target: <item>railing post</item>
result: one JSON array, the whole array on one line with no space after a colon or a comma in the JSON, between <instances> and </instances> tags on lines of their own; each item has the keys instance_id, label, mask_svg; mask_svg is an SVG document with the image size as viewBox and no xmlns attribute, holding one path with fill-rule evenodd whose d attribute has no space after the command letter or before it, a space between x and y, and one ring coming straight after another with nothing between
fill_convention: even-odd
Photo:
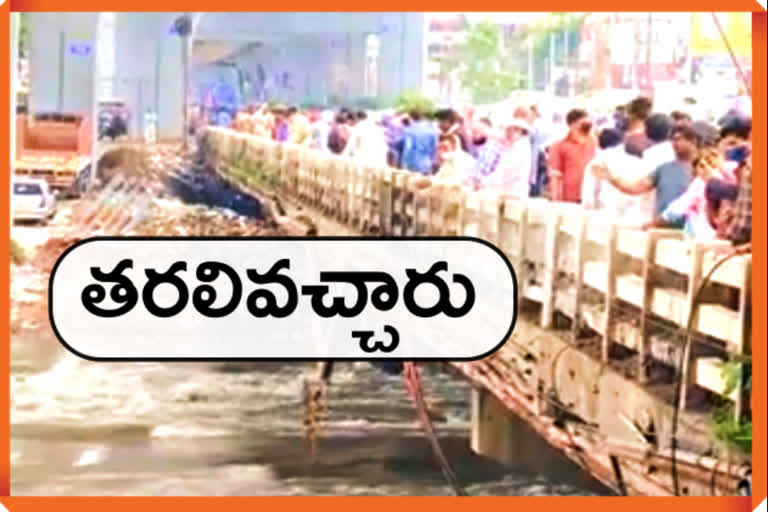
<instances>
[{"instance_id":1,"label":"railing post","mask_svg":"<svg viewBox=\"0 0 768 512\"><path fill-rule=\"evenodd\" d=\"M575 289L572 318L571 334L574 341L579 337L581 322L581 311L583 292L583 280L585 249L586 219L585 215L580 215L577 232L574 238L575 248L576 246L575 271L574 279L575 283Z\"/></svg>"},{"instance_id":2,"label":"railing post","mask_svg":"<svg viewBox=\"0 0 768 512\"><path fill-rule=\"evenodd\" d=\"M608 364L612 330L611 326L613 322L615 309L614 304L615 300L616 280L616 273L618 265L618 254L616 245L617 233L617 228L615 224L608 225L608 239L605 247L605 251L607 263L606 268L606 284L604 297L605 305L603 323L603 333L602 342L601 359L604 364Z\"/></svg>"},{"instance_id":3,"label":"railing post","mask_svg":"<svg viewBox=\"0 0 768 512\"><path fill-rule=\"evenodd\" d=\"M555 286L557 275L557 244L561 212L554 208L549 213L546 225L546 234L544 251L545 255L545 263L543 285L543 295L541 313L541 327L547 329L552 327L554 312Z\"/></svg>"}]
</instances>

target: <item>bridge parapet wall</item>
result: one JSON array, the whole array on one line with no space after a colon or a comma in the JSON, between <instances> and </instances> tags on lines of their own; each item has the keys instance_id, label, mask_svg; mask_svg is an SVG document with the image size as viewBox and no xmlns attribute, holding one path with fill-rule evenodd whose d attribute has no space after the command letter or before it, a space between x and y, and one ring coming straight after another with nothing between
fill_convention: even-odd
<instances>
[{"instance_id":1,"label":"bridge parapet wall","mask_svg":"<svg viewBox=\"0 0 768 512\"><path fill-rule=\"evenodd\" d=\"M553 424L539 421L545 410L556 408L553 419L569 413L619 445L614 451L631 454L639 474L660 466L641 454L651 449L668 464L672 425L675 369L679 367L683 382L678 438L690 441L690 454L711 450L709 424L697 410L697 402L715 395L730 399L738 415L749 404L748 398L735 390L727 397L721 362L751 353L751 255L738 256L723 264L713 275L700 304L694 308L694 293L704 277L727 249L728 243L692 241L676 230L639 230L622 227L602 213L586 211L579 205L536 199L522 201L506 199L392 168L364 165L330 153L264 139L227 129L212 127L205 133L210 152L220 171L247 187L266 189L344 227L347 233L372 236L472 236L489 240L507 255L517 274L520 299L538 311L538 326L518 327L502 350L481 361L454 365L477 385L491 390L508 408L527 419L545 438L565 451L576 450L573 439L554 432ZM731 470L718 469L719 460L691 459L691 472L704 471L708 475L688 484L690 494L706 493L707 478L722 477L732 489ZM635 493L657 493L672 489L668 471L648 485L646 476L635 481ZM691 349L684 354L685 329L691 309L694 315ZM605 458L591 473L611 474Z\"/></svg>"}]
</instances>

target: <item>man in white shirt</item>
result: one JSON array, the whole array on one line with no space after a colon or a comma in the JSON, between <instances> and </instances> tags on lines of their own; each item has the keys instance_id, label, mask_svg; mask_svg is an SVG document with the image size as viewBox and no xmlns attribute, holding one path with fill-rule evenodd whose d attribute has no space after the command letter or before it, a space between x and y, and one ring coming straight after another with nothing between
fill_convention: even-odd
<instances>
[{"instance_id":1,"label":"man in white shirt","mask_svg":"<svg viewBox=\"0 0 768 512\"><path fill-rule=\"evenodd\" d=\"M598 136L599 152L587 166L583 177L581 199L585 208L591 210L599 210L609 215L622 225L639 227L650 220L653 216L653 193L647 196L632 196L624 193L614 187L606 181L597 179L593 172L593 168L600 166L605 166L628 177L646 174L645 170L646 164L643 159L627 153L624 147L621 132L613 128L604 128Z\"/></svg>"},{"instance_id":2,"label":"man in white shirt","mask_svg":"<svg viewBox=\"0 0 768 512\"><path fill-rule=\"evenodd\" d=\"M383 128L368 118L365 112L361 111L355 114L356 120L351 132L349 140L342 154L362 163L378 166L382 166L386 165L388 148L384 134Z\"/></svg>"}]
</instances>

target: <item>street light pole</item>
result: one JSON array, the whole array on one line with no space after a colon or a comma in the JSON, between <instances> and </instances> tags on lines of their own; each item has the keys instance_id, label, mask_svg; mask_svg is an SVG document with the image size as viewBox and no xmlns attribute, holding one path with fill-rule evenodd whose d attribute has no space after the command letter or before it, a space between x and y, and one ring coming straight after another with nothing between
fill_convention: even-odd
<instances>
[{"instance_id":1,"label":"street light pole","mask_svg":"<svg viewBox=\"0 0 768 512\"><path fill-rule=\"evenodd\" d=\"M188 112L189 108L188 103L188 85L189 51L189 37L192 30L192 20L189 13L185 13L174 21L173 31L180 37L182 48L182 72L183 76L182 83L183 91L182 106L183 104L182 121L182 146L184 150L188 149L188 134L189 130L188 123Z\"/></svg>"},{"instance_id":2,"label":"street light pole","mask_svg":"<svg viewBox=\"0 0 768 512\"><path fill-rule=\"evenodd\" d=\"M11 53L11 84L10 91L11 95L10 102L11 107L10 116L11 125L10 126L10 137L11 141L10 152L10 157L11 166L14 165L16 153L16 116L18 88L18 70L19 48L20 20L21 13L17 12L10 12Z\"/></svg>"},{"instance_id":3,"label":"street light pole","mask_svg":"<svg viewBox=\"0 0 768 512\"><path fill-rule=\"evenodd\" d=\"M11 96L10 103L11 107L10 116L10 170L9 177L12 181L15 174L16 140L16 111L18 88L18 65L19 49L20 17L21 13L17 12L10 12L11 53L11 83L10 90ZM12 185L7 188L9 195L9 204L13 204L13 192ZM13 225L13 214L8 216L9 222L8 233L10 233Z\"/></svg>"},{"instance_id":4,"label":"street light pole","mask_svg":"<svg viewBox=\"0 0 768 512\"><path fill-rule=\"evenodd\" d=\"M185 152L188 148L188 132L189 134L188 117L189 106L188 103L188 86L189 60L188 56L189 46L189 42L188 35L184 34L181 39L182 43L182 54L183 76L183 124L182 147Z\"/></svg>"},{"instance_id":5,"label":"street light pole","mask_svg":"<svg viewBox=\"0 0 768 512\"><path fill-rule=\"evenodd\" d=\"M102 13L96 13L95 29L94 33L92 54L93 70L92 112L91 117L92 121L91 160L90 171L88 177L87 187L90 188L95 181L98 168L98 151L99 139L98 135L99 103L99 88L100 84L99 75L99 46L101 31L102 17Z\"/></svg>"},{"instance_id":6,"label":"street light pole","mask_svg":"<svg viewBox=\"0 0 768 512\"><path fill-rule=\"evenodd\" d=\"M652 84L652 56L653 34L652 29L653 17L653 13L648 13L647 26L647 37L646 60L646 78L647 82L646 85L648 93L652 96L653 85Z\"/></svg>"},{"instance_id":7,"label":"street light pole","mask_svg":"<svg viewBox=\"0 0 768 512\"><path fill-rule=\"evenodd\" d=\"M533 35L529 35L528 40L528 61L527 65L528 71L528 89L533 91L534 87L533 54Z\"/></svg>"}]
</instances>

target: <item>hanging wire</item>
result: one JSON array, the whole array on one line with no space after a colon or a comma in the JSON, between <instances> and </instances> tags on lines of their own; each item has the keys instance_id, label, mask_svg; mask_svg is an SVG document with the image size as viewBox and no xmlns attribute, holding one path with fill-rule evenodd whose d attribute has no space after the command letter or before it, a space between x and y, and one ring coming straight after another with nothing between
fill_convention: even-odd
<instances>
[{"instance_id":1,"label":"hanging wire","mask_svg":"<svg viewBox=\"0 0 768 512\"><path fill-rule=\"evenodd\" d=\"M677 435L682 395L682 388L684 384L682 380L681 370L684 363L684 359L689 352L692 338L693 321L697 307L700 301L702 292L709 282L712 276L719 267L729 260L751 251L751 244L744 245L735 247L719 260L714 265L702 280L697 289L688 314L688 320L685 332L685 343L683 349L680 353L678 364L676 368L676 380L674 405L672 422L671 439L672 443L671 450L671 469L674 486L674 491L676 496L680 496L679 481L679 477L677 469Z\"/></svg>"},{"instance_id":2,"label":"hanging wire","mask_svg":"<svg viewBox=\"0 0 768 512\"><path fill-rule=\"evenodd\" d=\"M751 99L752 95L752 91L751 86L740 64L737 59L733 50L719 21L715 12L711 13L714 22L737 70L745 88Z\"/></svg>"},{"instance_id":3,"label":"hanging wire","mask_svg":"<svg viewBox=\"0 0 768 512\"><path fill-rule=\"evenodd\" d=\"M407 389L416 406L418 415L426 434L432 448L433 452L439 463L444 476L451 486L457 496L466 496L468 495L461 485L453 469L441 448L434 429L423 394L423 388L418 370L416 366L413 362L404 362L404 376Z\"/></svg>"}]
</instances>

